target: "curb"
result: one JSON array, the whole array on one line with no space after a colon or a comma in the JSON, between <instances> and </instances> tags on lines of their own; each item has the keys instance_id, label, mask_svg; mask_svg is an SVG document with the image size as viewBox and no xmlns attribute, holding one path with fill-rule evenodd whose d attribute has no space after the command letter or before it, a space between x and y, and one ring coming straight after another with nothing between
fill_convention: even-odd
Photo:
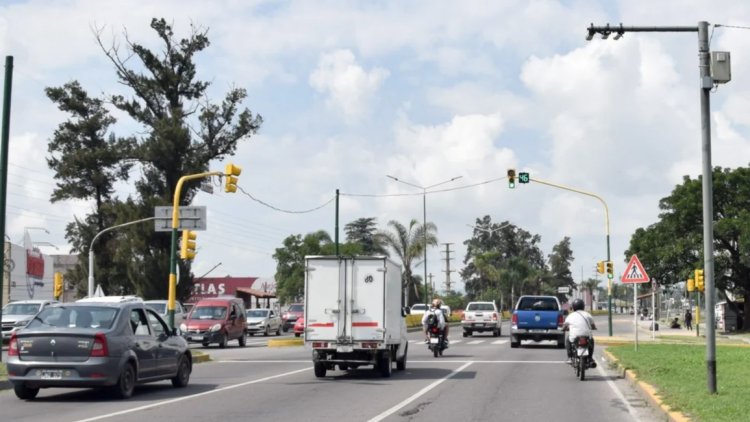
<instances>
[{"instance_id":1,"label":"curb","mask_svg":"<svg viewBox=\"0 0 750 422\"><path fill-rule=\"evenodd\" d=\"M609 364L617 366L619 372L621 371L624 377L632 384L637 387L642 394L655 406L664 412L669 421L676 422L688 422L692 420L681 412L676 410L672 410L669 406L662 402L655 387L645 382L638 379L636 373L622 366L619 362L608 350L604 349L602 352L605 356Z\"/></svg>"},{"instance_id":2,"label":"curb","mask_svg":"<svg viewBox=\"0 0 750 422\"><path fill-rule=\"evenodd\" d=\"M11 382L7 380L0 380L0 390L10 389L14 387L13 386Z\"/></svg>"},{"instance_id":3,"label":"curb","mask_svg":"<svg viewBox=\"0 0 750 422\"><path fill-rule=\"evenodd\" d=\"M192 355L192 363L202 363L206 362L211 361L211 359L210 355L206 353L200 352L200 353Z\"/></svg>"},{"instance_id":4,"label":"curb","mask_svg":"<svg viewBox=\"0 0 750 422\"><path fill-rule=\"evenodd\" d=\"M280 347L301 346L304 344L304 340L301 338L297 338L293 339L269 339L266 347Z\"/></svg>"}]
</instances>

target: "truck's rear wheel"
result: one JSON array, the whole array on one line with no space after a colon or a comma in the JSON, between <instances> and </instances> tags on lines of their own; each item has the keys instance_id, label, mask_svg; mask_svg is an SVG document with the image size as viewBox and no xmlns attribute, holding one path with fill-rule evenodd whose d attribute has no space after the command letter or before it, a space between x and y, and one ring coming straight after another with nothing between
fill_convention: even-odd
<instances>
[{"instance_id":1,"label":"truck's rear wheel","mask_svg":"<svg viewBox=\"0 0 750 422\"><path fill-rule=\"evenodd\" d=\"M379 361L379 368L381 376L386 378L391 376L392 368L392 360L390 350L383 352Z\"/></svg>"},{"instance_id":2,"label":"truck's rear wheel","mask_svg":"<svg viewBox=\"0 0 750 422\"><path fill-rule=\"evenodd\" d=\"M315 362L314 365L314 372L316 377L321 378L325 377L326 373L326 369L325 365L321 362Z\"/></svg>"},{"instance_id":3,"label":"truck's rear wheel","mask_svg":"<svg viewBox=\"0 0 750 422\"><path fill-rule=\"evenodd\" d=\"M469 336L470 334L470 332L466 330L463 331L463 336L464 338Z\"/></svg>"},{"instance_id":4,"label":"truck's rear wheel","mask_svg":"<svg viewBox=\"0 0 750 422\"><path fill-rule=\"evenodd\" d=\"M510 347L513 348L518 348L520 345L520 340L516 339L512 337L511 336Z\"/></svg>"},{"instance_id":5,"label":"truck's rear wheel","mask_svg":"<svg viewBox=\"0 0 750 422\"><path fill-rule=\"evenodd\" d=\"M405 348L404 353L401 359L397 359L396 366L398 371L399 370L405 370L406 368L407 357L408 349L408 343L407 343Z\"/></svg>"}]
</instances>

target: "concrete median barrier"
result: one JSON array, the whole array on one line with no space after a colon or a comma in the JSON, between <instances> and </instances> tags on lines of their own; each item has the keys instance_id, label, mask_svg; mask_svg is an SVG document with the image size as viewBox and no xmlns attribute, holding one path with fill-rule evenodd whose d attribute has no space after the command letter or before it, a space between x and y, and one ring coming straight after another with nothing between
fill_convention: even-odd
<instances>
[{"instance_id":1,"label":"concrete median barrier","mask_svg":"<svg viewBox=\"0 0 750 422\"><path fill-rule=\"evenodd\" d=\"M283 347L300 346L304 345L304 340L301 338L295 338L293 339L269 339L267 345L269 347Z\"/></svg>"}]
</instances>

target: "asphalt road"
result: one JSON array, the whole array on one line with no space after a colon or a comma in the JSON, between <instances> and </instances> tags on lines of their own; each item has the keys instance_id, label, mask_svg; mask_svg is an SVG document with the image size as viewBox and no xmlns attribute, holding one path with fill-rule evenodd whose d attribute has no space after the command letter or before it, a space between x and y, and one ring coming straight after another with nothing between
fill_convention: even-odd
<instances>
[{"instance_id":1,"label":"asphalt road","mask_svg":"<svg viewBox=\"0 0 750 422\"><path fill-rule=\"evenodd\" d=\"M329 371L326 379L317 379L313 374L309 350L299 347L265 348L265 338L251 338L248 347L209 348L213 362L195 365L189 387L175 390L168 381L139 387L131 399L124 401L114 399L102 392L86 389L43 389L36 400L29 402L19 401L10 389L0 392L0 404L4 420L21 421L131 421L145 418L162 421L291 420L319 421L407 421L446 420L478 421L493 420L534 421L574 421L605 420L609 422L663 420L626 381L605 370L601 360L598 368L588 372L586 382L577 380L571 367L564 363L564 352L551 344L532 344L513 350L508 344L507 323L500 338L483 335L463 339L459 329L453 328L450 347L442 358L433 358L421 340L421 333L412 333L406 371L394 371L392 378L382 378L368 367L353 371ZM599 334L606 334L606 317L598 318ZM632 319L617 316L614 322L625 327Z\"/></svg>"}]
</instances>

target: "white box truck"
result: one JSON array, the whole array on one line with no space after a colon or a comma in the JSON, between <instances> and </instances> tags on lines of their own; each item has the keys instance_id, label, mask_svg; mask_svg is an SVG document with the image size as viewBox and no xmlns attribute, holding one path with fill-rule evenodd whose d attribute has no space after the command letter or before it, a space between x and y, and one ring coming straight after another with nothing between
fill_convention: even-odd
<instances>
[{"instance_id":1,"label":"white box truck","mask_svg":"<svg viewBox=\"0 0 750 422\"><path fill-rule=\"evenodd\" d=\"M409 311L402 306L401 267L384 256L364 257L306 256L305 261L305 346L311 349L315 375L323 378L328 370L333 370L337 364L341 370L354 369L363 365L371 365L385 377L390 377L392 364L395 360L398 370L404 370L406 366L408 343L405 316Z\"/></svg>"}]
</instances>

